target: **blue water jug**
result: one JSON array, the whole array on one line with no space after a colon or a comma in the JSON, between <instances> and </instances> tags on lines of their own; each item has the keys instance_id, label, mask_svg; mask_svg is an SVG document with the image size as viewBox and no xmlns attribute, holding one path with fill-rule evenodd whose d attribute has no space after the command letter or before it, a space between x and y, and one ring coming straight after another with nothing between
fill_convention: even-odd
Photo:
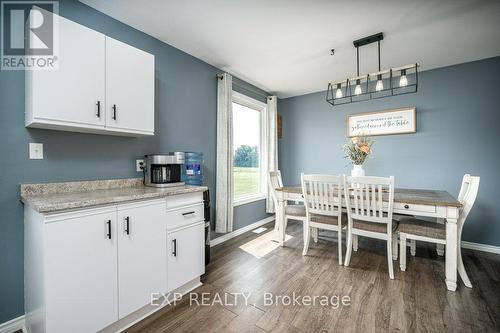
<instances>
[{"instance_id":1,"label":"blue water jug","mask_svg":"<svg viewBox=\"0 0 500 333\"><path fill-rule=\"evenodd\" d=\"M203 153L199 152L185 152L185 164L183 177L184 179L183 181L188 185L196 185L201 186L203 183L203 176L202 172L203 166Z\"/></svg>"}]
</instances>

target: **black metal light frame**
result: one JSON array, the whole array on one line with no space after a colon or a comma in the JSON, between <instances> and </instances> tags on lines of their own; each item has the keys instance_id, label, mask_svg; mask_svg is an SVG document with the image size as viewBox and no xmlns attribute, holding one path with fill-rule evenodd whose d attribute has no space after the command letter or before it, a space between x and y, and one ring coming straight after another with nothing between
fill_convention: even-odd
<instances>
[{"instance_id":1,"label":"black metal light frame","mask_svg":"<svg viewBox=\"0 0 500 333\"><path fill-rule=\"evenodd\" d=\"M382 98L392 96L418 92L418 63L382 71L380 59L380 41L383 40L383 33L379 33L364 38L353 41L355 47L357 52L356 58L357 70L357 77L335 82L329 83L327 88L326 101L333 106ZM359 47L370 44L376 42L378 43L378 72L361 76L359 74ZM414 74L414 82L402 87L394 84L394 79L400 78L403 72L407 77ZM366 82L363 92L357 95L353 93L353 83L355 88L355 86L360 78L365 78ZM386 79L389 86L379 91L376 91L376 85L379 78L381 78L383 83L385 73L389 75ZM345 95L343 92L342 97L336 97L336 89L341 88L343 83L345 83ZM394 73L400 73L399 77ZM410 74L406 74L409 70Z\"/></svg>"}]
</instances>

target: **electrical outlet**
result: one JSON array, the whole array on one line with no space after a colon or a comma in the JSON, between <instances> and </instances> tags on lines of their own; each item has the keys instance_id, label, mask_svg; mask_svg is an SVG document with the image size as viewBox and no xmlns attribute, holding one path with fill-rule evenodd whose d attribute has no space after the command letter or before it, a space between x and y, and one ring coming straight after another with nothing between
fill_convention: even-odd
<instances>
[{"instance_id":1,"label":"electrical outlet","mask_svg":"<svg viewBox=\"0 0 500 333\"><path fill-rule=\"evenodd\" d=\"M137 159L136 162L136 171L138 172L142 172L144 167L145 167L144 160L141 159Z\"/></svg>"},{"instance_id":2,"label":"electrical outlet","mask_svg":"<svg viewBox=\"0 0 500 333\"><path fill-rule=\"evenodd\" d=\"M43 144L41 143L29 143L29 158L32 159L43 159Z\"/></svg>"}]
</instances>

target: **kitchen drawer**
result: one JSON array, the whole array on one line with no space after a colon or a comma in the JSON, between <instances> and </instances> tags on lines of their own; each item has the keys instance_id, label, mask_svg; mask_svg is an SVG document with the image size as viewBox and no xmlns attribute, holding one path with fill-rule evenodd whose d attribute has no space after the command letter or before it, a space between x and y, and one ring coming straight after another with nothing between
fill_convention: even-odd
<instances>
[{"instance_id":1,"label":"kitchen drawer","mask_svg":"<svg viewBox=\"0 0 500 333\"><path fill-rule=\"evenodd\" d=\"M436 207L434 206L429 205L409 204L408 204L396 202L394 204L394 209L400 212L403 211L407 211L410 213L415 213L414 215L419 215L417 214L418 212L431 213L435 213L436 211Z\"/></svg>"},{"instance_id":2,"label":"kitchen drawer","mask_svg":"<svg viewBox=\"0 0 500 333\"><path fill-rule=\"evenodd\" d=\"M167 204L167 210L171 210L184 207L190 205L199 204L203 203L203 193L201 192L195 192L197 193L192 193L177 195L169 197L168 196L166 200Z\"/></svg>"},{"instance_id":3,"label":"kitchen drawer","mask_svg":"<svg viewBox=\"0 0 500 333\"><path fill-rule=\"evenodd\" d=\"M204 207L203 203L193 205L185 206L170 210L167 211L167 229L170 230L191 224L197 222L204 221Z\"/></svg>"}]
</instances>

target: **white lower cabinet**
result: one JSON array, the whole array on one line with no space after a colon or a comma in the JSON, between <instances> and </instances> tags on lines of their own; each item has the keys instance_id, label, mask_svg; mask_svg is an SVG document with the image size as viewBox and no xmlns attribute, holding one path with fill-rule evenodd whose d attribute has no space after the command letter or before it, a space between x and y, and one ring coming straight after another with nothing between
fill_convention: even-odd
<instances>
[{"instance_id":1,"label":"white lower cabinet","mask_svg":"<svg viewBox=\"0 0 500 333\"><path fill-rule=\"evenodd\" d=\"M150 304L152 293L165 293L184 285L192 285L194 280L204 273L204 222L199 210L202 203L202 193L175 196L164 199L154 199L100 208L92 208L68 212L45 214L38 213L25 205L25 305L27 330L31 333L79 333L96 332L122 319L127 320ZM176 227L170 230L168 225Z\"/></svg>"},{"instance_id":2,"label":"white lower cabinet","mask_svg":"<svg viewBox=\"0 0 500 333\"><path fill-rule=\"evenodd\" d=\"M45 234L45 248L46 328L45 332L94 332L118 320L117 291L117 264L116 211L107 212L91 211L82 213L78 216L60 216L46 223Z\"/></svg>"},{"instance_id":3,"label":"white lower cabinet","mask_svg":"<svg viewBox=\"0 0 500 333\"><path fill-rule=\"evenodd\" d=\"M185 283L203 274L205 269L204 254L204 221L181 227L169 232L167 238L169 248L168 259L168 273L167 277L168 285L168 290L171 291L181 286Z\"/></svg>"},{"instance_id":4,"label":"white lower cabinet","mask_svg":"<svg viewBox=\"0 0 500 333\"><path fill-rule=\"evenodd\" d=\"M167 288L166 244L165 219L166 209L165 202L153 204L146 203L134 204L118 208L118 265L119 315L120 319L149 303L151 299L151 293L166 292Z\"/></svg>"}]
</instances>

